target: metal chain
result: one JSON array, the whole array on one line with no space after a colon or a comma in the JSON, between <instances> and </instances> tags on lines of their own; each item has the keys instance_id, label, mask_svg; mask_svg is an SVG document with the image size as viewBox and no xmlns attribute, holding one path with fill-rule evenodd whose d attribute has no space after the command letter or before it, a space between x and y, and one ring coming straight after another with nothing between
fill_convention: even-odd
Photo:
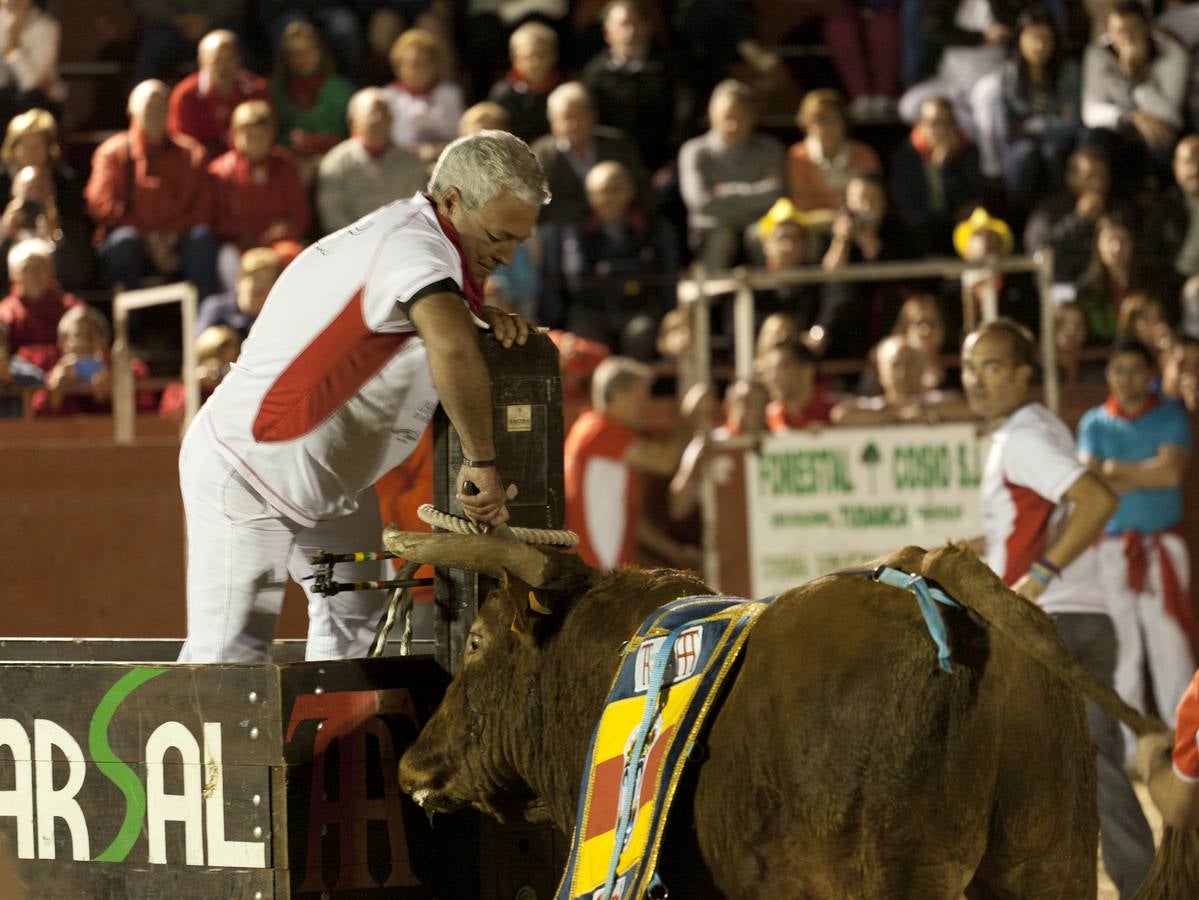
<instances>
[{"instance_id":1,"label":"metal chain","mask_svg":"<svg viewBox=\"0 0 1199 900\"><path fill-rule=\"evenodd\" d=\"M438 510L430 504L422 504L418 510L418 517L425 523L437 528L454 533L479 535L486 534L485 528L467 519L449 514ZM564 530L517 527L513 526L511 530L514 536L523 543L570 547L575 546L579 540L578 535L572 531Z\"/></svg>"}]
</instances>

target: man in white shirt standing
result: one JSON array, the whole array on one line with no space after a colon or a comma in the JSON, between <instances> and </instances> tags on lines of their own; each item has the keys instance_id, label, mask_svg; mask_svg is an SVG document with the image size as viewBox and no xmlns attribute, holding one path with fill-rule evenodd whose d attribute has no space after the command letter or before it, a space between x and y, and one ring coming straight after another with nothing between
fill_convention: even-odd
<instances>
[{"instance_id":1,"label":"man in white shirt standing","mask_svg":"<svg viewBox=\"0 0 1199 900\"><path fill-rule=\"evenodd\" d=\"M526 341L526 322L482 303L481 283L495 266L509 264L518 245L531 234L541 207L549 198L542 169L525 143L505 132L486 131L451 143L438 160L427 193L396 201L313 244L286 269L274 286L236 363L187 431L179 460L188 535L188 637L179 659L188 662L253 662L267 659L288 574L305 587L309 598L308 660L364 655L386 597L381 591L315 596L310 591L308 556L322 549L338 553L377 547L382 529L373 483L412 452L440 400L460 436L465 461L457 480L459 501L472 520L497 526L508 518L502 481L495 462L489 373L476 341L471 312L486 322L506 347ZM347 564L338 577L356 581L384 578L382 563ZM468 481L479 493L464 493Z\"/></svg>"},{"instance_id":2,"label":"man in white shirt standing","mask_svg":"<svg viewBox=\"0 0 1199 900\"><path fill-rule=\"evenodd\" d=\"M1117 648L1115 632L1098 579L1098 564L1092 546L1118 504L1113 492L1077 459L1072 433L1050 410L1030 397L1037 349L1033 337L1023 325L1001 318L985 324L964 339L962 357L962 381L972 410L990 424L992 441L983 476L983 512L987 562L1012 589L1050 614L1067 648L1090 673L1109 686L1113 683ZM1132 897L1148 872L1154 853L1152 834L1123 768L1122 743L1117 724L1087 699L1087 717L1097 750L1098 799L1103 860L1123 899Z\"/></svg>"}]
</instances>

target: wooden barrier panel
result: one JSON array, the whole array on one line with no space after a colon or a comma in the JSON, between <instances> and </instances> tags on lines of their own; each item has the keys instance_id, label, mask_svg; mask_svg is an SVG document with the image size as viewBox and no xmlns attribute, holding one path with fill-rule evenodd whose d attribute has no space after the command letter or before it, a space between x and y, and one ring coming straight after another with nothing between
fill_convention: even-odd
<instances>
[{"instance_id":1,"label":"wooden barrier panel","mask_svg":"<svg viewBox=\"0 0 1199 900\"><path fill-rule=\"evenodd\" d=\"M418 807L400 793L395 773L398 760L440 698L448 678L430 659L384 659L254 666L201 666L97 663L49 664L12 662L0 665L0 840L16 858L17 873L37 897L104 900L136 898L414 898L479 896L477 856L460 852L475 845L473 816L445 817L434 834ZM5 653L20 651L9 641Z\"/></svg>"}]
</instances>

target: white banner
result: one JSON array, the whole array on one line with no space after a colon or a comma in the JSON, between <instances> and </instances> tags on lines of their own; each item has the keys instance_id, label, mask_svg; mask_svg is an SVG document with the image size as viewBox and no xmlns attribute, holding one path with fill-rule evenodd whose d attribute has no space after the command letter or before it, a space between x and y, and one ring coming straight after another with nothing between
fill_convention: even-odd
<instances>
[{"instance_id":1,"label":"white banner","mask_svg":"<svg viewBox=\"0 0 1199 900\"><path fill-rule=\"evenodd\" d=\"M819 433L797 431L764 439L760 454L747 454L745 466L751 577L754 597L767 596L840 568L852 566L910 544L928 548L950 540L970 539L982 535L980 484L987 443L970 423L932 426L890 426L878 428L827 428Z\"/></svg>"}]
</instances>

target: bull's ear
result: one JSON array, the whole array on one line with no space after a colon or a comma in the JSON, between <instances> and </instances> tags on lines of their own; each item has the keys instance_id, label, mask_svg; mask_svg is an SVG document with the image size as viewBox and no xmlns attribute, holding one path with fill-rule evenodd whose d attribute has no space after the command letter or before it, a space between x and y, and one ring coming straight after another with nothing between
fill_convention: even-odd
<instances>
[{"instance_id":1,"label":"bull's ear","mask_svg":"<svg viewBox=\"0 0 1199 900\"><path fill-rule=\"evenodd\" d=\"M525 640L535 643L539 642L552 626L559 599L557 592L533 586L507 571L499 583L504 597L503 601L508 607L504 615L511 615L511 630Z\"/></svg>"}]
</instances>

